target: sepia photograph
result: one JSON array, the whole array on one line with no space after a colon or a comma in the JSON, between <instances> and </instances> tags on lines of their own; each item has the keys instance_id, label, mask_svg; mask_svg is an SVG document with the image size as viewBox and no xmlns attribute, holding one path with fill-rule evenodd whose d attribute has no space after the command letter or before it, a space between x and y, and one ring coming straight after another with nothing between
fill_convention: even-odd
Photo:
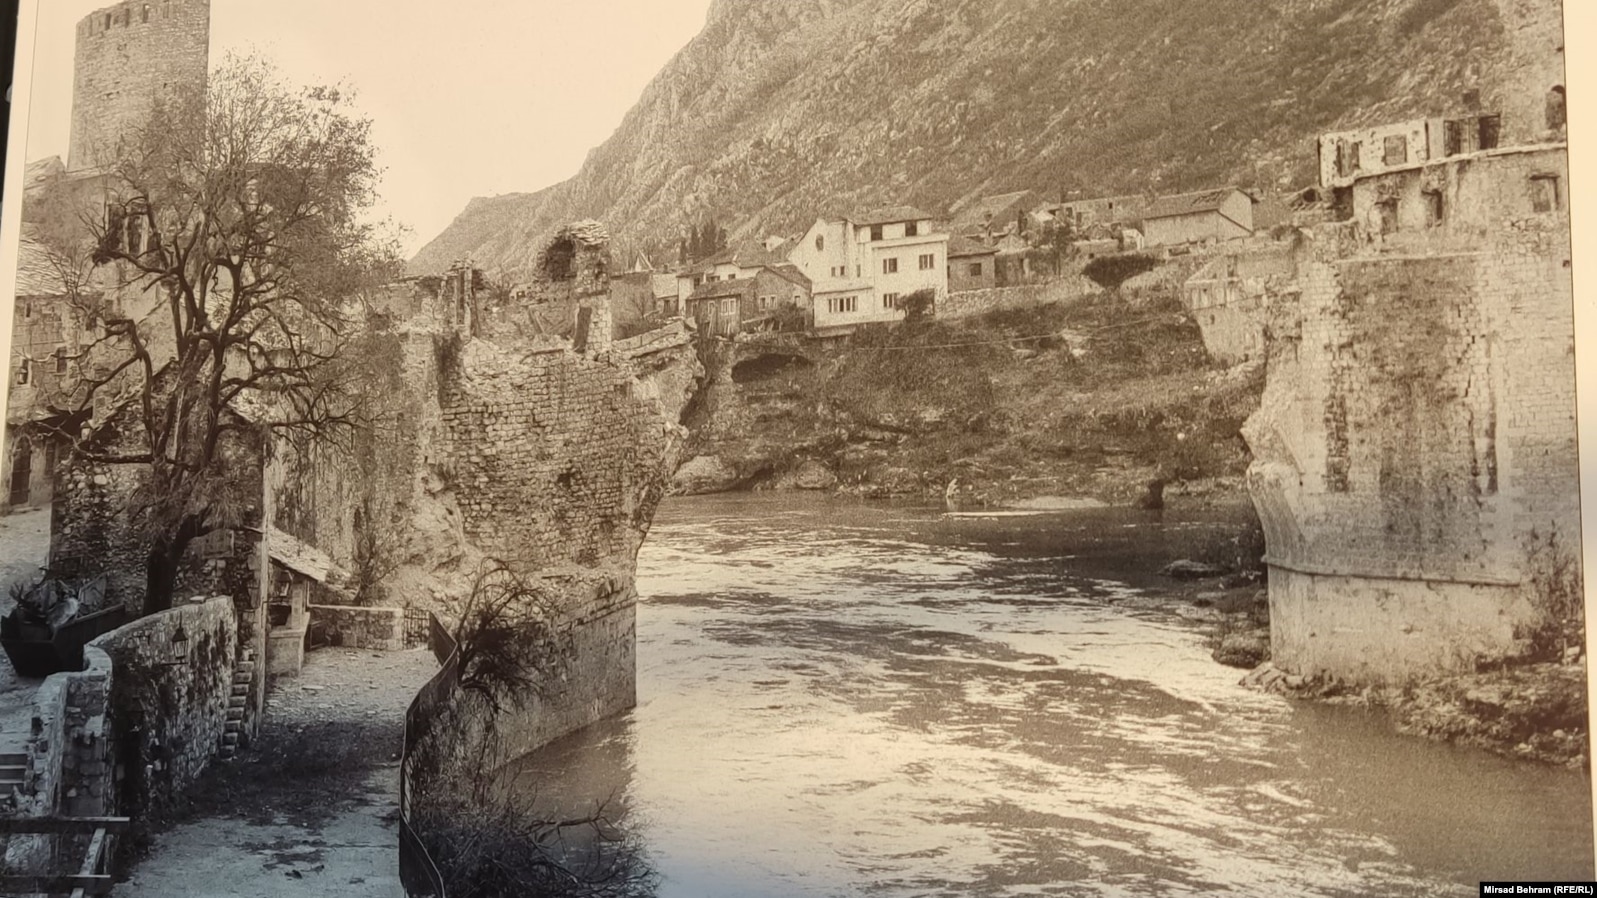
<instances>
[{"instance_id":1,"label":"sepia photograph","mask_svg":"<svg viewBox=\"0 0 1597 898\"><path fill-rule=\"evenodd\" d=\"M0 339L7 340L0 495L0 896L155 898L1019 898L1023 896L1470 896L1596 884L1586 621L1579 399L1597 424L1593 310L1577 301L1571 207L1586 230L1585 105L1569 109L1563 0L468 0L446 5L400 0L20 0L0 217Z\"/></svg>"}]
</instances>

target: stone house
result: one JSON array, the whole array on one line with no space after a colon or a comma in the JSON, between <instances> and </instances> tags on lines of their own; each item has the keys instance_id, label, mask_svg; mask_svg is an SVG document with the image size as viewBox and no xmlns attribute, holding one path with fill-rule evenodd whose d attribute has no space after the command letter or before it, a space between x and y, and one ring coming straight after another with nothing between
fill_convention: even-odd
<instances>
[{"instance_id":1,"label":"stone house","mask_svg":"<svg viewBox=\"0 0 1597 898\"><path fill-rule=\"evenodd\" d=\"M778 314L782 308L794 308L804 311L807 319L811 309L812 282L795 266L785 263L762 267L756 274L755 302L751 314L744 319L751 322L766 319Z\"/></svg>"},{"instance_id":2,"label":"stone house","mask_svg":"<svg viewBox=\"0 0 1597 898\"><path fill-rule=\"evenodd\" d=\"M747 277L706 282L695 290L688 300L686 317L694 321L700 329L724 336L730 336L757 327L778 315L783 308L809 309L810 287L807 278L792 265L759 266Z\"/></svg>"},{"instance_id":3,"label":"stone house","mask_svg":"<svg viewBox=\"0 0 1597 898\"><path fill-rule=\"evenodd\" d=\"M0 511L46 505L52 500L55 459L63 444L58 432L75 406L76 362L83 336L82 316L69 305L62 281L44 248L25 233L20 243L8 371L9 385L4 447L0 454Z\"/></svg>"},{"instance_id":4,"label":"stone house","mask_svg":"<svg viewBox=\"0 0 1597 898\"><path fill-rule=\"evenodd\" d=\"M1156 198L1142 211L1142 231L1147 246L1170 246L1195 243L1213 243L1248 237L1254 233L1253 216L1254 199L1246 192L1230 187L1220 189L1187 193Z\"/></svg>"},{"instance_id":5,"label":"stone house","mask_svg":"<svg viewBox=\"0 0 1597 898\"><path fill-rule=\"evenodd\" d=\"M678 296L685 303L695 290L707 283L753 278L762 267L781 264L787 260L779 253L768 249L761 243L751 243L733 247L729 247L699 262L689 266L677 275Z\"/></svg>"},{"instance_id":6,"label":"stone house","mask_svg":"<svg viewBox=\"0 0 1597 898\"><path fill-rule=\"evenodd\" d=\"M993 288L997 286L997 270L996 259L999 249L957 234L949 242L949 264L948 271L949 293Z\"/></svg>"},{"instance_id":7,"label":"stone house","mask_svg":"<svg viewBox=\"0 0 1597 898\"><path fill-rule=\"evenodd\" d=\"M751 278L736 278L728 280L717 280L704 283L695 290L686 301L686 318L695 322L700 331L727 337L735 336L740 330L745 308L753 305L755 294L755 280Z\"/></svg>"},{"instance_id":8,"label":"stone house","mask_svg":"<svg viewBox=\"0 0 1597 898\"><path fill-rule=\"evenodd\" d=\"M1107 228L1114 225L1138 222L1149 204L1148 197L1139 195L1116 196L1066 201L1046 207L1057 222L1068 225L1073 233L1091 235L1089 231L1095 227Z\"/></svg>"},{"instance_id":9,"label":"stone house","mask_svg":"<svg viewBox=\"0 0 1597 898\"><path fill-rule=\"evenodd\" d=\"M1454 146L1452 153L1448 152L1448 146L1455 141L1468 144L1470 150L1495 148L1500 142L1501 116L1480 116L1467 131L1457 128L1458 122L1445 122L1441 119L1418 119L1366 128L1320 135L1317 145L1320 184L1327 188L1346 187L1359 177L1414 164L1422 164L1432 159L1462 151L1462 147Z\"/></svg>"},{"instance_id":10,"label":"stone house","mask_svg":"<svg viewBox=\"0 0 1597 898\"><path fill-rule=\"evenodd\" d=\"M1031 214L1048 205L1043 196L1030 189L984 197L980 197L956 211L950 229L954 235L990 243L996 238L1010 234L1023 238L1034 232L1038 220Z\"/></svg>"}]
</instances>

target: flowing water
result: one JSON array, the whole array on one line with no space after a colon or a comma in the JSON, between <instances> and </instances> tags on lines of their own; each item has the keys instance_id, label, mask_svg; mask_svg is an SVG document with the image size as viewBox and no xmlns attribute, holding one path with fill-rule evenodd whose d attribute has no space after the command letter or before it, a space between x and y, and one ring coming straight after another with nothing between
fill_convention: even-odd
<instances>
[{"instance_id":1,"label":"flowing water","mask_svg":"<svg viewBox=\"0 0 1597 898\"><path fill-rule=\"evenodd\" d=\"M1187 517L1110 509L996 519L947 518L933 511L758 495L667 502L639 559L638 707L526 758L520 767L542 802L575 809L610 796L609 810L641 837L665 896L1209 895L1474 895L1480 879L1592 879L1591 790L1586 776L1395 735L1379 717L1359 709L1293 702L1239 688L1240 672L1211 662L1202 626L1161 597L1158 566L1239 532L1240 512Z\"/></svg>"}]
</instances>

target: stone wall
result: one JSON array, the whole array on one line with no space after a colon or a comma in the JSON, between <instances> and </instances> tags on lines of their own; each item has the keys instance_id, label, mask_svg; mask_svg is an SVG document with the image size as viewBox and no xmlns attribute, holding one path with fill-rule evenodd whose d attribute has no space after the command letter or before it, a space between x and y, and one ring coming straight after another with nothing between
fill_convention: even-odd
<instances>
[{"instance_id":1,"label":"stone wall","mask_svg":"<svg viewBox=\"0 0 1597 898\"><path fill-rule=\"evenodd\" d=\"M311 627L323 629L333 645L351 648L390 651L404 649L404 609L312 604L309 608Z\"/></svg>"},{"instance_id":2,"label":"stone wall","mask_svg":"<svg viewBox=\"0 0 1597 898\"><path fill-rule=\"evenodd\" d=\"M25 769L21 786L11 795L0 800L0 816L106 816L116 811L114 741L108 715L113 672L112 662L104 652L91 646L84 650L84 671L59 673L46 678L33 693L32 715L23 753ZM50 865L59 836L14 836L7 840L0 858L12 870L43 870Z\"/></svg>"},{"instance_id":3,"label":"stone wall","mask_svg":"<svg viewBox=\"0 0 1597 898\"><path fill-rule=\"evenodd\" d=\"M141 817L164 807L196 780L220 748L238 648L238 627L232 598L219 596L148 616L96 639L91 645L109 655L117 674L112 681L110 704L118 745L118 762L124 771L118 802L121 813ZM187 647L181 659L175 657L175 638L181 628Z\"/></svg>"},{"instance_id":4,"label":"stone wall","mask_svg":"<svg viewBox=\"0 0 1597 898\"><path fill-rule=\"evenodd\" d=\"M558 675L545 678L534 691L492 715L491 765L496 767L596 721L625 711L636 705L636 594L629 565L615 565L609 570L572 570L540 576L537 581L563 612L564 658ZM483 733L487 728L487 709L479 703L468 706L468 732Z\"/></svg>"},{"instance_id":5,"label":"stone wall","mask_svg":"<svg viewBox=\"0 0 1597 898\"><path fill-rule=\"evenodd\" d=\"M1460 670L1515 651L1515 628L1529 617L1530 544L1555 532L1566 546L1577 543L1579 530L1569 230L1563 211L1535 212L1524 198L1495 207L1496 223L1473 251L1414 254L1354 249L1329 230L1315 235L1298 267L1298 292L1272 296L1269 312L1268 381L1260 410L1244 429L1255 456L1248 482L1266 532L1275 663L1301 674L1329 673L1354 682L1399 681L1440 670ZM1472 166L1470 178L1492 177L1487 159ZM1513 161L1501 176L1517 180L1521 164Z\"/></svg>"},{"instance_id":6,"label":"stone wall","mask_svg":"<svg viewBox=\"0 0 1597 898\"><path fill-rule=\"evenodd\" d=\"M1001 309L1024 308L1074 299L1096 291L1096 285L1084 277L1072 276L1045 283L949 293L941 297L935 310L936 318L955 319L980 315Z\"/></svg>"},{"instance_id":7,"label":"stone wall","mask_svg":"<svg viewBox=\"0 0 1597 898\"><path fill-rule=\"evenodd\" d=\"M441 469L460 508L464 536L488 556L514 560L530 570L569 564L593 566L611 555L635 555L658 498L662 470L669 474L668 455L679 446L683 435L675 421L658 413L659 392L644 385L627 365L564 351L516 355L481 340L465 345L444 399Z\"/></svg>"},{"instance_id":8,"label":"stone wall","mask_svg":"<svg viewBox=\"0 0 1597 898\"><path fill-rule=\"evenodd\" d=\"M86 647L84 671L59 673L46 678L34 693L29 735L26 742L27 769L14 809L23 816L69 815L74 816L105 815L113 808L111 733L107 714L114 664L103 650Z\"/></svg>"},{"instance_id":9,"label":"stone wall","mask_svg":"<svg viewBox=\"0 0 1597 898\"><path fill-rule=\"evenodd\" d=\"M143 122L155 100L173 96L173 86L206 86L209 57L210 0L128 0L93 12L79 22L76 34L74 93L68 168L74 171L95 166L112 158L118 139L133 133Z\"/></svg>"},{"instance_id":10,"label":"stone wall","mask_svg":"<svg viewBox=\"0 0 1597 898\"><path fill-rule=\"evenodd\" d=\"M1229 365L1262 359L1264 355L1264 336L1265 300L1262 295L1238 294L1228 302L1193 311L1193 317L1198 323L1205 349L1211 358L1218 362Z\"/></svg>"}]
</instances>

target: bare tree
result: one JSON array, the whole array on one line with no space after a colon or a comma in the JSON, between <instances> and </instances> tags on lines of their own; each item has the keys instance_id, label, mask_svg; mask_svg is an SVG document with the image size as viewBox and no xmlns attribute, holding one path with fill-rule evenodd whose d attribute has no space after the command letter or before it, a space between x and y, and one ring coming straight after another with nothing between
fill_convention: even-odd
<instances>
[{"instance_id":1,"label":"bare tree","mask_svg":"<svg viewBox=\"0 0 1597 898\"><path fill-rule=\"evenodd\" d=\"M64 291L93 335L72 357L81 386L74 399L84 411L108 400L135 413L138 425L114 440L65 433L85 461L141 468L133 516L148 543L145 612L169 607L179 562L190 542L212 530L238 524L247 504L229 489L227 461L233 447L273 432L313 441L335 439L353 427L358 399L343 351L351 330L350 302L361 289L392 274L397 254L367 217L378 175L368 120L351 111L349 97L336 88L291 89L259 57L227 58L204 89L180 90L154 108L143 126L123 136L111 165L91 182L64 182L41 200L51 206L40 232L62 275Z\"/></svg>"},{"instance_id":2,"label":"bare tree","mask_svg":"<svg viewBox=\"0 0 1597 898\"><path fill-rule=\"evenodd\" d=\"M569 633L558 627L553 603L539 585L500 561L489 562L479 571L463 607L455 636L458 646L459 688L477 695L498 715L507 704L519 705L544 691L547 682L572 660Z\"/></svg>"}]
</instances>

